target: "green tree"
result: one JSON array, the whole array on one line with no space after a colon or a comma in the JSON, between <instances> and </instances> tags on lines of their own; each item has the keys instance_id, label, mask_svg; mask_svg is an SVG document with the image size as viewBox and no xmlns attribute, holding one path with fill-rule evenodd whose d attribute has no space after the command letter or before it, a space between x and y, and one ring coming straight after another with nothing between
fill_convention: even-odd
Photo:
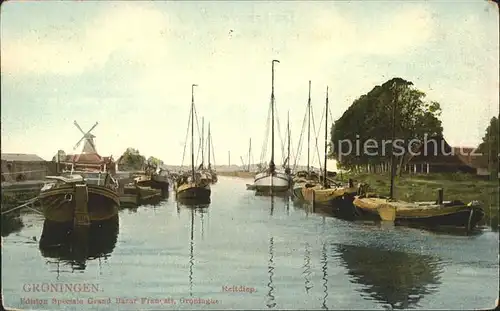
<instances>
[{"instance_id":1,"label":"green tree","mask_svg":"<svg viewBox=\"0 0 500 311\"><path fill-rule=\"evenodd\" d=\"M158 158L154 157L155 156L150 156L147 161L148 164L155 167L161 167L163 165L163 161Z\"/></svg>"},{"instance_id":2,"label":"green tree","mask_svg":"<svg viewBox=\"0 0 500 311\"><path fill-rule=\"evenodd\" d=\"M490 121L490 123L486 130L486 132L482 142L476 151L482 154L481 159L482 164L488 167L492 178L497 178L499 170L499 121L497 117L493 117Z\"/></svg>"},{"instance_id":3,"label":"green tree","mask_svg":"<svg viewBox=\"0 0 500 311\"><path fill-rule=\"evenodd\" d=\"M143 169L143 167L146 161L146 158L142 155L140 153L137 149L129 147L126 150L121 157L119 162L119 166L120 166L122 170L139 170Z\"/></svg>"},{"instance_id":4,"label":"green tree","mask_svg":"<svg viewBox=\"0 0 500 311\"><path fill-rule=\"evenodd\" d=\"M412 82L399 78L394 78L379 86L375 86L371 91L355 100L339 119L335 121L332 127L330 153L331 157L336 158L340 167L351 168L359 165L387 163L390 159L392 142L384 146L383 142L392 140L393 108L395 106L395 138L402 141L399 145L407 151L410 140L415 139L423 140L424 136L442 136L442 127L439 118L441 110L438 102L425 102L425 93L414 87ZM370 149L378 154L377 156L364 154L364 145L368 139L374 140L373 145L378 147ZM343 140L349 140L353 149L349 154L345 154L350 150L345 143L342 145ZM405 156L400 150L401 161ZM341 145L344 149L339 150ZM357 151L356 143L359 147Z\"/></svg>"}]
</instances>

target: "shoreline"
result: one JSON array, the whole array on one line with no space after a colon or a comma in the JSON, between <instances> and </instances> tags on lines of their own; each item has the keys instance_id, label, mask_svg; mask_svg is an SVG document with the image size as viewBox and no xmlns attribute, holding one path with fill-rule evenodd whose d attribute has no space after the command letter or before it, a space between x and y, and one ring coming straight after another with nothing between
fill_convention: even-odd
<instances>
[{"instance_id":1,"label":"shoreline","mask_svg":"<svg viewBox=\"0 0 500 311\"><path fill-rule=\"evenodd\" d=\"M246 178L244 179L254 178L254 177L256 173L252 172L242 171L221 171L223 172L217 171L217 175L222 176L231 177Z\"/></svg>"}]
</instances>

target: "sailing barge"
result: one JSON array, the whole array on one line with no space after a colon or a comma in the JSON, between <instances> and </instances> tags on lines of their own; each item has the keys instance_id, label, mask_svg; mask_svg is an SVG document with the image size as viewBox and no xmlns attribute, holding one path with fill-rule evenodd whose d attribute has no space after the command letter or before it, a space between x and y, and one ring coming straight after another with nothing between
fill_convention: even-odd
<instances>
[{"instance_id":1,"label":"sailing barge","mask_svg":"<svg viewBox=\"0 0 500 311\"><path fill-rule=\"evenodd\" d=\"M75 125L84 135L80 141L76 144L75 149L79 146L81 142L85 141L81 154L68 156L64 161L57 160L58 166L62 164L66 167L59 176L47 176L48 181L42 187L39 198L46 220L62 223L72 222L76 225L89 225L93 222L103 221L117 217L119 205L118 183L112 176L110 171L114 166L111 160L101 157L96 151L93 139L95 136L89 133L96 127L97 122L86 134L75 121Z\"/></svg>"},{"instance_id":2,"label":"sailing barge","mask_svg":"<svg viewBox=\"0 0 500 311\"><path fill-rule=\"evenodd\" d=\"M272 60L272 81L271 104L271 157L268 168L263 171L256 174L254 180L254 184L246 187L254 190L258 193L271 193L269 194L287 192L290 188L291 180L290 176L285 172L276 169L276 166L274 160L274 140L275 136L274 129L274 104L275 100L274 91L274 64L280 62L277 60Z\"/></svg>"},{"instance_id":3,"label":"sailing barge","mask_svg":"<svg viewBox=\"0 0 500 311\"><path fill-rule=\"evenodd\" d=\"M362 217L368 217L388 221L393 221L397 224L401 224L420 225L428 227L457 227L464 228L468 231L474 229L484 216L484 211L480 203L475 200L466 204L460 200L448 201L442 201L442 189L440 193L438 200L434 202L407 202L379 196L371 196L365 193L356 197L353 202L358 214Z\"/></svg>"},{"instance_id":4,"label":"sailing barge","mask_svg":"<svg viewBox=\"0 0 500 311\"><path fill-rule=\"evenodd\" d=\"M211 180L203 170L195 170L194 157L194 120L195 116L194 103L194 88L197 84L192 84L192 100L190 112L191 130L191 172L184 173L177 177L175 187L176 196L177 200L182 201L185 203L205 203L210 201L211 191Z\"/></svg>"}]
</instances>

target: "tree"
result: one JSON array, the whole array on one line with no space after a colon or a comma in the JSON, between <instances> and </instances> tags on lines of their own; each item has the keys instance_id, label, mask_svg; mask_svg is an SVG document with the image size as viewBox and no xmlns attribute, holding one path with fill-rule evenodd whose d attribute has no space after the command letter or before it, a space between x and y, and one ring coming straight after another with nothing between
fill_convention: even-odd
<instances>
[{"instance_id":1,"label":"tree","mask_svg":"<svg viewBox=\"0 0 500 311\"><path fill-rule=\"evenodd\" d=\"M143 169L143 167L146 161L146 158L136 149L130 147L126 149L126 150L121 157L119 161L119 164L122 168L122 170L139 170Z\"/></svg>"},{"instance_id":2,"label":"tree","mask_svg":"<svg viewBox=\"0 0 500 311\"><path fill-rule=\"evenodd\" d=\"M375 86L371 91L355 100L339 119L334 122L331 132L330 156L337 159L340 167L351 168L359 165L388 163L391 156L393 113L393 107L395 107L395 138L399 140L398 146L403 148L398 155L402 159L408 150L410 141L414 139L422 140L425 135L442 137L442 129L441 122L438 118L441 112L439 102L425 102L425 93L414 87L412 82L399 78L394 78L379 86ZM364 146L370 145L369 138L373 147L371 150L375 155L366 154ZM351 141L352 152L348 153L349 149L344 141Z\"/></svg>"},{"instance_id":3,"label":"tree","mask_svg":"<svg viewBox=\"0 0 500 311\"><path fill-rule=\"evenodd\" d=\"M147 161L147 163L151 166L157 167L161 167L163 165L163 161L153 156L150 156Z\"/></svg>"},{"instance_id":4,"label":"tree","mask_svg":"<svg viewBox=\"0 0 500 311\"><path fill-rule=\"evenodd\" d=\"M497 117L493 117L490 121L490 123L486 130L486 132L482 142L478 147L477 152L482 153L481 160L482 164L488 166L489 171L492 178L497 178L499 170L499 121Z\"/></svg>"},{"instance_id":5,"label":"tree","mask_svg":"<svg viewBox=\"0 0 500 311\"><path fill-rule=\"evenodd\" d=\"M58 160L60 161L64 161L66 158L66 153L62 150L58 150L58 151L54 157L52 159L53 162L57 162Z\"/></svg>"}]
</instances>

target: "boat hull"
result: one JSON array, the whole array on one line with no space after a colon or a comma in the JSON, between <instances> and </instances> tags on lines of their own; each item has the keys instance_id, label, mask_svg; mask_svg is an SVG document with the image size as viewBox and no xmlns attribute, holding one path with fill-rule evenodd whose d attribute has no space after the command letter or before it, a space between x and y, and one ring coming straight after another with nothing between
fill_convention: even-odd
<instances>
[{"instance_id":1,"label":"boat hull","mask_svg":"<svg viewBox=\"0 0 500 311\"><path fill-rule=\"evenodd\" d=\"M398 201L394 202L388 202L384 199L380 198L357 198L353 201L353 205L360 211L360 215L380 218L379 210L388 207L395 209L395 223L402 224L412 224L423 225L431 227L447 226L454 227L460 227L472 229L481 221L484 216L484 210L478 205L464 204L460 202L455 204L449 203L443 205L429 204L407 203Z\"/></svg>"},{"instance_id":2,"label":"boat hull","mask_svg":"<svg viewBox=\"0 0 500 311\"><path fill-rule=\"evenodd\" d=\"M407 224L405 223L432 227L461 227L473 229L482 220L484 216L484 212L482 208L476 207L470 208L463 208L452 213L442 215L423 217L414 217L396 216L396 223L403 224Z\"/></svg>"},{"instance_id":3,"label":"boat hull","mask_svg":"<svg viewBox=\"0 0 500 311\"><path fill-rule=\"evenodd\" d=\"M169 189L169 183L168 179L167 179L162 176L152 176L151 179L144 180L138 181L138 185L142 187L148 187L153 189L157 189L162 191L162 195L164 196L168 195Z\"/></svg>"},{"instance_id":4,"label":"boat hull","mask_svg":"<svg viewBox=\"0 0 500 311\"><path fill-rule=\"evenodd\" d=\"M205 202L210 201L211 193L211 189L209 185L201 185L193 183L186 184L182 184L177 187L176 192L176 196L178 200L200 201Z\"/></svg>"},{"instance_id":5,"label":"boat hull","mask_svg":"<svg viewBox=\"0 0 500 311\"><path fill-rule=\"evenodd\" d=\"M277 173L271 174L266 172L264 173L257 174L254 180L254 187L255 191L260 192L287 192L290 188L290 178L285 174L281 173Z\"/></svg>"},{"instance_id":6,"label":"boat hull","mask_svg":"<svg viewBox=\"0 0 500 311\"><path fill-rule=\"evenodd\" d=\"M75 186L68 184L52 188L47 190L41 191L39 198L45 219L56 222L63 223L68 222L73 222L75 217L76 204L75 199ZM90 222L96 222L110 219L117 215L120 204L118 193L106 187L93 185L87 185L88 195L87 209Z\"/></svg>"},{"instance_id":7,"label":"boat hull","mask_svg":"<svg viewBox=\"0 0 500 311\"><path fill-rule=\"evenodd\" d=\"M303 195L302 194L302 189L305 185L305 183L302 183L298 184L294 184L292 191L293 198L296 200L303 201L304 199Z\"/></svg>"},{"instance_id":8,"label":"boat hull","mask_svg":"<svg viewBox=\"0 0 500 311\"><path fill-rule=\"evenodd\" d=\"M345 197L349 196L354 196L357 190L356 188L341 187L331 188L323 188L320 184L310 187L302 187L302 195L304 199L310 202L314 201L315 204L322 205L332 205L335 200L343 199Z\"/></svg>"}]
</instances>

